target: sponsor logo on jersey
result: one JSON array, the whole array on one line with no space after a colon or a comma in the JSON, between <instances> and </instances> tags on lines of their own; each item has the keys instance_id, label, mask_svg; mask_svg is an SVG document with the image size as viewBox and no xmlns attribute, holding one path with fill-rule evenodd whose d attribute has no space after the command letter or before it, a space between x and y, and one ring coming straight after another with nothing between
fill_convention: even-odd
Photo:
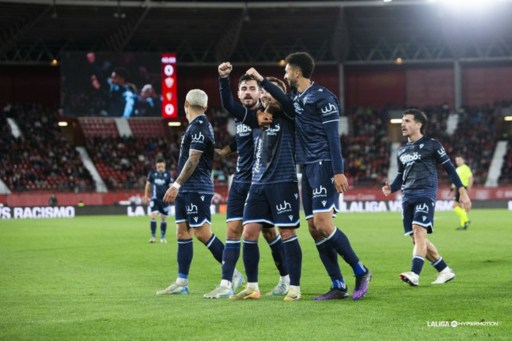
<instances>
[{"instance_id":1,"label":"sponsor logo on jersey","mask_svg":"<svg viewBox=\"0 0 512 341\"><path fill-rule=\"evenodd\" d=\"M250 135L252 132L252 128L244 124L240 123L236 125L236 135L243 137Z\"/></svg>"},{"instance_id":2,"label":"sponsor logo on jersey","mask_svg":"<svg viewBox=\"0 0 512 341\"><path fill-rule=\"evenodd\" d=\"M267 133L269 136L273 136L277 135L280 130L280 124L276 124L274 127L270 127L267 129Z\"/></svg>"},{"instance_id":3,"label":"sponsor logo on jersey","mask_svg":"<svg viewBox=\"0 0 512 341\"><path fill-rule=\"evenodd\" d=\"M404 164L412 162L419 160L421 160L421 156L419 153L415 152L412 154L407 154L400 156L400 161Z\"/></svg>"},{"instance_id":4,"label":"sponsor logo on jersey","mask_svg":"<svg viewBox=\"0 0 512 341\"><path fill-rule=\"evenodd\" d=\"M429 212L429 208L427 204L424 203L420 205L416 205L415 210L417 212L427 213Z\"/></svg>"},{"instance_id":5,"label":"sponsor logo on jersey","mask_svg":"<svg viewBox=\"0 0 512 341\"><path fill-rule=\"evenodd\" d=\"M317 197L321 196L323 197L327 196L327 189L320 185L320 187L318 188L313 189L313 197Z\"/></svg>"},{"instance_id":6,"label":"sponsor logo on jersey","mask_svg":"<svg viewBox=\"0 0 512 341\"><path fill-rule=\"evenodd\" d=\"M191 204L186 206L187 213L190 214L197 214L198 212L198 207L192 203Z\"/></svg>"},{"instance_id":7,"label":"sponsor logo on jersey","mask_svg":"<svg viewBox=\"0 0 512 341\"><path fill-rule=\"evenodd\" d=\"M280 214L282 213L291 211L291 204L289 203L285 200L283 203L283 204L276 205L277 213Z\"/></svg>"},{"instance_id":8,"label":"sponsor logo on jersey","mask_svg":"<svg viewBox=\"0 0 512 341\"><path fill-rule=\"evenodd\" d=\"M200 132L197 134L193 134L192 137L192 143L204 143L205 138L203 134Z\"/></svg>"},{"instance_id":9,"label":"sponsor logo on jersey","mask_svg":"<svg viewBox=\"0 0 512 341\"><path fill-rule=\"evenodd\" d=\"M329 104L321 109L322 116L328 116L335 113L338 113L338 110L336 105L332 103L329 103Z\"/></svg>"},{"instance_id":10,"label":"sponsor logo on jersey","mask_svg":"<svg viewBox=\"0 0 512 341\"><path fill-rule=\"evenodd\" d=\"M442 157L446 156L446 152L444 148L445 147L441 147L441 148L437 150L437 154L438 153L440 157Z\"/></svg>"},{"instance_id":11,"label":"sponsor logo on jersey","mask_svg":"<svg viewBox=\"0 0 512 341\"><path fill-rule=\"evenodd\" d=\"M164 185L166 184L166 180L162 179L155 179L154 181L155 185Z\"/></svg>"}]
</instances>

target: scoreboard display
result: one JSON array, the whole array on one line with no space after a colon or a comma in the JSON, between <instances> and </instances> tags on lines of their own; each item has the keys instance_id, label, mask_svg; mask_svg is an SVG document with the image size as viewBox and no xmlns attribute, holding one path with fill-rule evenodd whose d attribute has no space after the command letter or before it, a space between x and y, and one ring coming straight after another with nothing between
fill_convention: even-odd
<instances>
[{"instance_id":1,"label":"scoreboard display","mask_svg":"<svg viewBox=\"0 0 512 341\"><path fill-rule=\"evenodd\" d=\"M162 54L161 57L162 86L162 117L168 119L175 119L178 117L177 96L177 86L176 63L176 54Z\"/></svg>"}]
</instances>

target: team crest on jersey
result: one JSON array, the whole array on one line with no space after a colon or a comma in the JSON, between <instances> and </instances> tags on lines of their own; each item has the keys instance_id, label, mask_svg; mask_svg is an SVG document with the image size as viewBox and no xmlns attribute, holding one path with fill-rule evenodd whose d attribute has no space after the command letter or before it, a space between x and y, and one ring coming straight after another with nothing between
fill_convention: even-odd
<instances>
[{"instance_id":1,"label":"team crest on jersey","mask_svg":"<svg viewBox=\"0 0 512 341\"><path fill-rule=\"evenodd\" d=\"M420 205L416 205L415 209L417 213L418 212L427 213L429 212L429 208L427 204L424 203Z\"/></svg>"},{"instance_id":2,"label":"team crest on jersey","mask_svg":"<svg viewBox=\"0 0 512 341\"><path fill-rule=\"evenodd\" d=\"M424 146L424 144L421 144L419 146L421 150Z\"/></svg>"}]
</instances>

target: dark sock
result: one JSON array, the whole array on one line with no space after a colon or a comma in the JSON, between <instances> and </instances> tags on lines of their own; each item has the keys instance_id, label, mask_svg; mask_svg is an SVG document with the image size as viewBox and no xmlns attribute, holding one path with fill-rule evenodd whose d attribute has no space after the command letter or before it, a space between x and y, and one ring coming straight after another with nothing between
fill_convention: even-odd
<instances>
[{"instance_id":1,"label":"dark sock","mask_svg":"<svg viewBox=\"0 0 512 341\"><path fill-rule=\"evenodd\" d=\"M247 283L258 283L258 268L260 256L259 249L257 241L248 241L244 240L243 249L243 256L242 256L244 264L247 277Z\"/></svg>"},{"instance_id":2,"label":"dark sock","mask_svg":"<svg viewBox=\"0 0 512 341\"><path fill-rule=\"evenodd\" d=\"M155 237L156 233L157 224L156 220L152 219L151 218L150 225L151 233L152 237Z\"/></svg>"},{"instance_id":3,"label":"dark sock","mask_svg":"<svg viewBox=\"0 0 512 341\"><path fill-rule=\"evenodd\" d=\"M418 255L415 255L412 260L412 264L411 271L417 274L418 275L420 275L421 272L424 264L424 258Z\"/></svg>"},{"instance_id":4,"label":"dark sock","mask_svg":"<svg viewBox=\"0 0 512 341\"><path fill-rule=\"evenodd\" d=\"M186 277L181 276L181 278L188 278L189 271L193 256L193 239L178 239L178 250L177 254L178 270L178 278L181 275L188 276Z\"/></svg>"},{"instance_id":5,"label":"dark sock","mask_svg":"<svg viewBox=\"0 0 512 341\"><path fill-rule=\"evenodd\" d=\"M329 276L333 283L333 287L338 287L334 285L336 281L341 280L343 283L343 278L338 262L338 254L332 246L328 241L324 239L324 240L317 242L316 245L321 260Z\"/></svg>"},{"instance_id":6,"label":"dark sock","mask_svg":"<svg viewBox=\"0 0 512 341\"><path fill-rule=\"evenodd\" d=\"M162 221L160 226L161 234L161 238L165 238L167 226L167 222L166 221Z\"/></svg>"},{"instance_id":7,"label":"dark sock","mask_svg":"<svg viewBox=\"0 0 512 341\"><path fill-rule=\"evenodd\" d=\"M298 236L294 236L288 239L283 240L287 263L289 272L290 280L290 285L295 286L300 286L301 271L302 263L302 252L298 240Z\"/></svg>"},{"instance_id":8,"label":"dark sock","mask_svg":"<svg viewBox=\"0 0 512 341\"><path fill-rule=\"evenodd\" d=\"M274 260L274 262L278 270L279 270L280 276L285 276L289 274L287 265L285 253L281 236L278 235L275 239L268 243L272 251L272 255Z\"/></svg>"},{"instance_id":9,"label":"dark sock","mask_svg":"<svg viewBox=\"0 0 512 341\"><path fill-rule=\"evenodd\" d=\"M353 250L347 236L343 232L336 227L334 233L329 236L328 239L336 251L352 268L356 276L362 275L366 272L366 268L359 262L359 259Z\"/></svg>"},{"instance_id":10,"label":"dark sock","mask_svg":"<svg viewBox=\"0 0 512 341\"><path fill-rule=\"evenodd\" d=\"M223 252L222 267L222 279L225 280L231 281L233 276L236 264L240 256L240 252L241 244L240 240L233 240L227 239L225 247Z\"/></svg>"},{"instance_id":11,"label":"dark sock","mask_svg":"<svg viewBox=\"0 0 512 341\"><path fill-rule=\"evenodd\" d=\"M211 238L205 244L205 245L210 251L216 260L220 263L222 263L222 259L224 248L224 244L217 238L215 234L212 234Z\"/></svg>"},{"instance_id":12,"label":"dark sock","mask_svg":"<svg viewBox=\"0 0 512 341\"><path fill-rule=\"evenodd\" d=\"M434 266L437 271L440 272L446 268L448 266L442 257L439 257L439 259L435 261L430 263L433 267Z\"/></svg>"}]
</instances>

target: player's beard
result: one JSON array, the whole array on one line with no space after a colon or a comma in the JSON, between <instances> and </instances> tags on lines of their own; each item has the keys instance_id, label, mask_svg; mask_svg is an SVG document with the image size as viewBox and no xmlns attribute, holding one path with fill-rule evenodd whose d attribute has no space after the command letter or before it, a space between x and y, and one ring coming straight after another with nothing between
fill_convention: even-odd
<instances>
[{"instance_id":1,"label":"player's beard","mask_svg":"<svg viewBox=\"0 0 512 341\"><path fill-rule=\"evenodd\" d=\"M290 87L290 88L295 89L297 89L297 80L295 79L287 79L288 83Z\"/></svg>"},{"instance_id":2,"label":"player's beard","mask_svg":"<svg viewBox=\"0 0 512 341\"><path fill-rule=\"evenodd\" d=\"M251 98L252 102L248 103L245 102L245 100L250 98L246 98L246 99L244 99L243 105L244 107L249 109L254 107L258 102L258 100L255 100Z\"/></svg>"}]
</instances>

